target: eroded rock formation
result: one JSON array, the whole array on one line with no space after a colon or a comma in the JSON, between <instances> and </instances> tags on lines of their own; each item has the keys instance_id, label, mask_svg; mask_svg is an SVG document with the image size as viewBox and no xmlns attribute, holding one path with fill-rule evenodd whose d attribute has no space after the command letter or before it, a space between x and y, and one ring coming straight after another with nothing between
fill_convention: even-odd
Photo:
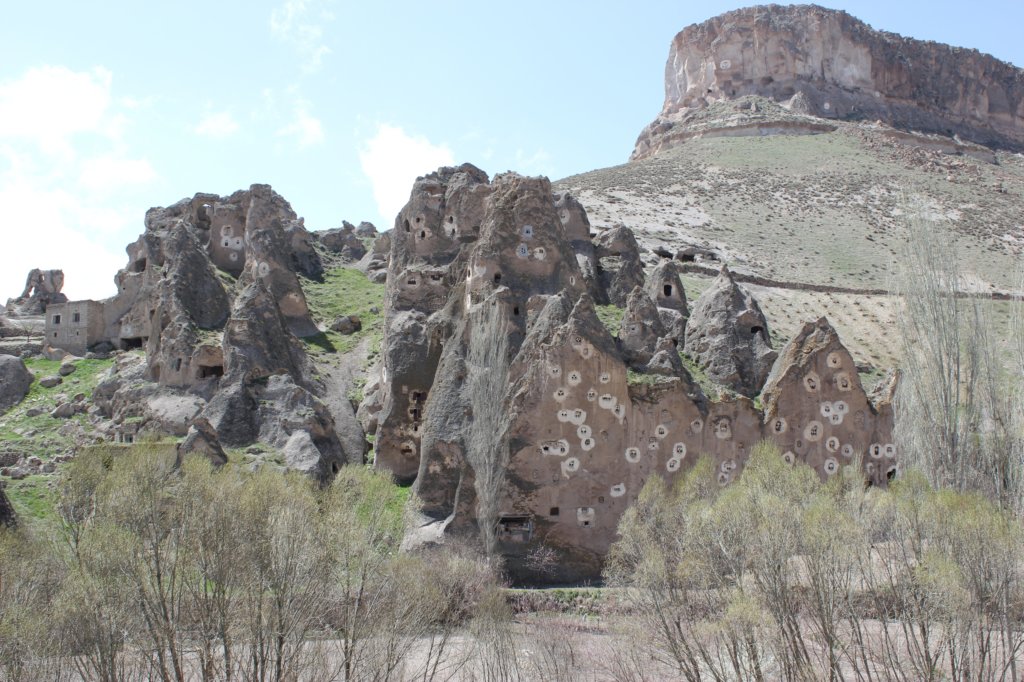
<instances>
[{"instance_id":1,"label":"eroded rock formation","mask_svg":"<svg viewBox=\"0 0 1024 682\"><path fill-rule=\"evenodd\" d=\"M870 403L859 383L819 391L812 400L802 400L806 386L775 381L771 415L758 410L749 398L733 394L710 401L684 370L677 345L681 328L703 340L727 333L741 365L730 355L732 381L759 390L776 355L767 345L767 324L756 303L724 273L715 290L689 315L675 267L660 267L646 283L642 272L621 274L635 251L635 242L624 227L584 240L565 196L553 196L547 179L505 174L491 180L480 170L466 164L417 179L409 202L396 219L390 256L383 361L379 380L371 380L360 414L366 424L376 423L376 465L413 484L425 518L416 538L462 535L479 539L503 556L513 575L532 580L562 581L596 577L622 514L653 474L673 481L703 454L713 458L719 484L726 485L740 473L752 447L765 437L780 443L790 461L808 461L824 478L857 461L850 452L865 454L873 443L891 443L892 410ZM775 363L778 377L802 376L840 352L842 369L853 365L833 334L818 349L801 341ZM625 312L615 337L598 318L593 299L620 300ZM833 408L843 400L850 417L842 423L820 422L823 399ZM551 572L537 573L530 558L542 547L559 558ZM817 439L795 442L793 434L812 428ZM884 485L887 478L875 468L872 481ZM601 268L600 258L617 258L612 267ZM781 414L787 421L785 431L775 430ZM827 458L838 438L835 465ZM591 262L596 278L585 274Z\"/></svg>"},{"instance_id":2,"label":"eroded rock formation","mask_svg":"<svg viewBox=\"0 0 1024 682\"><path fill-rule=\"evenodd\" d=\"M791 461L801 460L828 474L836 471L858 454L864 457L865 474L878 485L896 474L896 447L892 440L894 377L880 385L880 392L870 399L862 386L852 358L825 317L813 322L807 322L796 336L786 345L765 384L762 396L766 424L770 433Z\"/></svg>"},{"instance_id":3,"label":"eroded rock formation","mask_svg":"<svg viewBox=\"0 0 1024 682\"><path fill-rule=\"evenodd\" d=\"M38 316L44 313L48 305L56 303L63 303L68 300L66 295L62 293L64 282L64 274L62 270L47 270L33 269L28 273L23 291L17 298L7 300L6 312L12 316Z\"/></svg>"},{"instance_id":4,"label":"eroded rock formation","mask_svg":"<svg viewBox=\"0 0 1024 682\"><path fill-rule=\"evenodd\" d=\"M145 347L145 365L133 359L120 360L94 394L103 412L119 421L135 416L162 432L187 436L188 448L207 453L215 462L222 459L221 445L238 448L257 441L284 449L297 431L305 432L319 455L315 459L307 449L302 469L326 477L347 460L360 461L364 453L362 432L353 437L339 438L331 411L320 398L325 392L299 339L320 332L312 318L297 274L318 278L324 271L311 236L287 202L267 185L256 185L227 197L204 194L147 212L145 233L128 249L130 265L117 274L118 295L102 304L109 338L124 348ZM348 427L359 428L352 414Z\"/></svg>"},{"instance_id":5,"label":"eroded rock formation","mask_svg":"<svg viewBox=\"0 0 1024 682\"><path fill-rule=\"evenodd\" d=\"M694 303L685 333L685 350L709 376L712 380L748 397L754 397L759 393L778 354L772 349L767 321L757 302L746 289L735 282L727 267L723 267L720 274Z\"/></svg>"},{"instance_id":6,"label":"eroded rock formation","mask_svg":"<svg viewBox=\"0 0 1024 682\"><path fill-rule=\"evenodd\" d=\"M733 11L683 29L672 41L666 66L664 105L659 117L642 131L631 158L638 159L710 131L701 113L719 102L756 95L784 104L794 116L772 117L735 115L713 127L729 135L825 132L830 129L824 119L881 121L896 128L939 134L1018 151L1024 149L1024 70L976 51L912 39L874 29L844 12L811 5L767 5Z\"/></svg>"}]
</instances>

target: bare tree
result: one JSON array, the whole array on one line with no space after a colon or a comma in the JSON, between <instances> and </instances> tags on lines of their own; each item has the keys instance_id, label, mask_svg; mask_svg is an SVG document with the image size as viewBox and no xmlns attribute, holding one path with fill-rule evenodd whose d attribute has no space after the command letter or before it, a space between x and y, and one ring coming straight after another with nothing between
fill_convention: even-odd
<instances>
[{"instance_id":1,"label":"bare tree","mask_svg":"<svg viewBox=\"0 0 1024 682\"><path fill-rule=\"evenodd\" d=\"M990 313L994 303L971 294L956 253L954 236L940 223L930 223L918 214L909 218L896 286L904 306L898 318L904 371L897 399L897 431L902 465L921 469L935 486L982 491L1008 508L1020 509L1024 485L1024 406L1020 373L1024 350L1024 323L1020 323L1020 302L1013 303L1016 324L1011 324L1007 340L995 333L997 323Z\"/></svg>"},{"instance_id":2,"label":"bare tree","mask_svg":"<svg viewBox=\"0 0 1024 682\"><path fill-rule=\"evenodd\" d=\"M508 389L509 369L507 321L502 317L498 306L482 306L481 310L474 311L467 357L467 386L473 411L467 442L467 458L473 469L477 501L477 521L486 550L490 554L494 552L496 544L496 531L505 477L510 455L504 436L508 423L505 396Z\"/></svg>"}]
</instances>

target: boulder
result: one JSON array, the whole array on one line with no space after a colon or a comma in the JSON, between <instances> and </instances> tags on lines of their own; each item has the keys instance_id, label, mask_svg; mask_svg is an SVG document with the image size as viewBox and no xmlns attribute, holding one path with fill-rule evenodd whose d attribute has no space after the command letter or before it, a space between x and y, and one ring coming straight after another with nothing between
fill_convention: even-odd
<instances>
[{"instance_id":1,"label":"boulder","mask_svg":"<svg viewBox=\"0 0 1024 682\"><path fill-rule=\"evenodd\" d=\"M286 464L289 469L313 475L319 475L321 466L321 455L308 431L299 430L292 433L285 443L282 449Z\"/></svg>"},{"instance_id":2,"label":"boulder","mask_svg":"<svg viewBox=\"0 0 1024 682\"><path fill-rule=\"evenodd\" d=\"M5 355L0 355L0 413L21 402L31 387L34 377L25 365L24 361L13 356Z\"/></svg>"},{"instance_id":3,"label":"boulder","mask_svg":"<svg viewBox=\"0 0 1024 682\"><path fill-rule=\"evenodd\" d=\"M176 450L178 467L182 464L186 456L194 454L206 457L214 466L221 466L227 463L228 459L218 439L216 432L208 420L201 418L197 418L192 423L185 438L178 444Z\"/></svg>"},{"instance_id":4,"label":"boulder","mask_svg":"<svg viewBox=\"0 0 1024 682\"><path fill-rule=\"evenodd\" d=\"M66 402L58 405L50 414L51 417L57 419L66 419L76 415L76 407L74 403Z\"/></svg>"},{"instance_id":5,"label":"boulder","mask_svg":"<svg viewBox=\"0 0 1024 682\"><path fill-rule=\"evenodd\" d=\"M283 227L286 240L290 248L292 269L310 279L319 281L323 278L324 268L320 257L314 246L315 236L305 228L303 218L289 221Z\"/></svg>"},{"instance_id":6,"label":"boulder","mask_svg":"<svg viewBox=\"0 0 1024 682\"><path fill-rule=\"evenodd\" d=\"M685 351L707 374L710 379L748 397L757 396L777 356L771 345L767 321L755 299L748 291L735 282L727 267L723 267L720 274L694 304L686 327Z\"/></svg>"},{"instance_id":7,"label":"boulder","mask_svg":"<svg viewBox=\"0 0 1024 682\"><path fill-rule=\"evenodd\" d=\"M367 238L376 237L378 233L376 227L371 223L367 221L361 221L358 226L356 226L354 231L357 236Z\"/></svg>"},{"instance_id":8,"label":"boulder","mask_svg":"<svg viewBox=\"0 0 1024 682\"><path fill-rule=\"evenodd\" d=\"M349 335L362 330L361 320L358 316L350 315L344 315L336 318L331 324L330 329L344 335Z\"/></svg>"},{"instance_id":9,"label":"boulder","mask_svg":"<svg viewBox=\"0 0 1024 682\"><path fill-rule=\"evenodd\" d=\"M50 389L55 387L63 383L63 379L59 376L55 375L49 375L39 379L39 384L44 388Z\"/></svg>"},{"instance_id":10,"label":"boulder","mask_svg":"<svg viewBox=\"0 0 1024 682\"><path fill-rule=\"evenodd\" d=\"M77 367L74 363L68 362L64 362L59 368L58 373L60 376L65 377L75 372Z\"/></svg>"}]
</instances>

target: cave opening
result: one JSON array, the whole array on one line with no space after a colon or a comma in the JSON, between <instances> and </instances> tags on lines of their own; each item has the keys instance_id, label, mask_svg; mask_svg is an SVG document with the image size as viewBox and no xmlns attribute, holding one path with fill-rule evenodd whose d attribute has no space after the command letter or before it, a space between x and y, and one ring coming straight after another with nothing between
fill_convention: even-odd
<instances>
[{"instance_id":1,"label":"cave opening","mask_svg":"<svg viewBox=\"0 0 1024 682\"><path fill-rule=\"evenodd\" d=\"M224 374L224 369L223 365L200 365L200 369L199 378L222 377Z\"/></svg>"}]
</instances>

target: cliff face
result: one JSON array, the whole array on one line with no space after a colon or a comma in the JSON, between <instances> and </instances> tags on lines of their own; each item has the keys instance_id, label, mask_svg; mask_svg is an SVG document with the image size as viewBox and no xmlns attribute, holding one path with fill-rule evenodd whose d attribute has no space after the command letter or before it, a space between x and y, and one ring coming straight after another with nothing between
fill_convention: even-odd
<instances>
[{"instance_id":1,"label":"cliff face","mask_svg":"<svg viewBox=\"0 0 1024 682\"><path fill-rule=\"evenodd\" d=\"M1016 150L1024 150L1024 70L974 50L917 40L875 30L846 13L811 5L791 6L767 5L734 11L683 29L672 42L666 67L666 99L660 116L641 133L631 159L643 158L687 137L679 129L687 127L692 114L721 101L755 95L781 102L795 114L826 119L882 121L890 126L963 138L985 145Z\"/></svg>"}]
</instances>

